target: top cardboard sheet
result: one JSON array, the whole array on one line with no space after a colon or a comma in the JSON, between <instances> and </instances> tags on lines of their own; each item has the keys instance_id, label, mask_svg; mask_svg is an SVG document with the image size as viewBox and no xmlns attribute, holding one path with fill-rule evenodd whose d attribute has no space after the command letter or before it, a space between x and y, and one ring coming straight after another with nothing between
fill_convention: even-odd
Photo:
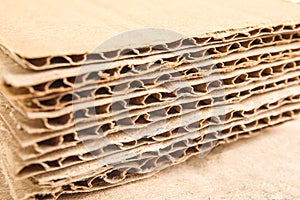
<instances>
[{"instance_id":1,"label":"top cardboard sheet","mask_svg":"<svg viewBox=\"0 0 300 200\"><path fill-rule=\"evenodd\" d=\"M181 34L188 37L211 32L234 29L264 25L291 23L300 22L300 5L282 0L254 0L250 1L232 0L221 1L215 0L208 1L200 0L190 0L182 1L178 0L166 1L155 0L149 1L130 0L126 1L116 0L104 1L106 0L88 0L84 1L72 0L47 0L43 1L33 0L23 1L19 0L1 1L0 14L0 44L10 51L21 57L28 58L36 58L48 56L63 55L76 55L91 52L106 40L123 32L128 31L145 28L155 28L171 30L180 33L169 37L168 40L176 40ZM154 34L149 38L136 36L135 43L120 40L102 47L103 50L111 50L134 45L148 45L156 42L161 39L159 34Z\"/></svg>"}]
</instances>

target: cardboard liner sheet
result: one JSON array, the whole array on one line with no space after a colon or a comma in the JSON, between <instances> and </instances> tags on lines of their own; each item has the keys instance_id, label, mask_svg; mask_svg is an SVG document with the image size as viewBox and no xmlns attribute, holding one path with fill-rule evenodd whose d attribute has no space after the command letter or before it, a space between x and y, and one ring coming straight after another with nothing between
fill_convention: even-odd
<instances>
[{"instance_id":1,"label":"cardboard liner sheet","mask_svg":"<svg viewBox=\"0 0 300 200\"><path fill-rule=\"evenodd\" d=\"M217 38L218 33L209 33L205 35L210 35L212 36L204 37L198 37L186 38L175 41L165 44L157 44L153 46L148 46L139 48L118 50L113 51L96 53L73 55L55 56L31 59L24 59L13 52L2 46L2 49L18 63L22 66L35 70L41 70L50 69L58 67L73 66L85 64L114 61L120 59L145 56L165 52L176 51L190 47L194 47L201 46L208 44L221 43L225 43L228 41L233 41L243 38L261 37L265 37L265 35L270 34L281 33L287 31L296 31L300 28L299 24L287 24L283 25L279 24L281 25L266 27L261 27L249 28L238 30L237 29L235 33L227 35L226 37ZM290 36L283 36L284 39L290 39ZM224 51L230 49L229 47L225 48L223 47ZM258 42L252 39L256 44ZM227 31L224 29L223 33Z\"/></svg>"},{"instance_id":2,"label":"cardboard liner sheet","mask_svg":"<svg viewBox=\"0 0 300 200\"><path fill-rule=\"evenodd\" d=\"M4 46L25 66L27 60L34 62L40 58L44 58L39 64L45 64L44 60L52 59L52 64L61 64L71 65L65 61L75 64L83 59L82 55L90 54L97 46L113 36L125 31L151 27L180 33L165 39L151 29L152 39L138 34L133 36L135 40L125 40L119 39L108 45L104 46L103 51L97 53L109 52L126 49L137 49L136 53L148 53L148 48L141 48L165 43L169 44L176 41L184 45L190 44L189 40L185 41L184 38L208 38L211 42L223 38L227 39L244 37L248 37L252 35L273 32L286 28L289 30L295 27L287 26L299 23L299 5L280 0L255 0L250 2L242 3L236 0L231 0L221 3L217 1L206 2L189 0L185 2L177 0L171 2L167 1L163 3L158 0L144 3L134 0L125 3L119 0L115 0L108 2L103 0L79 2L74 2L67 0L62 4L59 0L47 1L43 4L32 0L26 3L18 0L11 2L3 2L3 7L0 11L0 20L6 22L1 25L0 43ZM32 12L41 18L32 20ZM110 58L112 53L102 56ZM23 16L22 23L19 18L19 14ZM172 47L176 49L176 42ZM242 34L235 35L238 31ZM157 50L165 50L163 47ZM216 38L210 39L211 35ZM200 44L207 41L203 40Z\"/></svg>"}]
</instances>

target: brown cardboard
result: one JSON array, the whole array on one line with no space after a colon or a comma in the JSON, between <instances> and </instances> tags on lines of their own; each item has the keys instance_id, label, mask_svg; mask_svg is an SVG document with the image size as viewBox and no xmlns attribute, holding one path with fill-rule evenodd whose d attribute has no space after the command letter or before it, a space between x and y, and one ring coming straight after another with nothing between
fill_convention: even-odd
<instances>
[{"instance_id":1,"label":"brown cardboard","mask_svg":"<svg viewBox=\"0 0 300 200\"><path fill-rule=\"evenodd\" d=\"M73 92L74 86L70 86L71 91L58 93L50 95L46 93L41 94L41 91L35 91L31 94L38 97L30 97L30 99L26 99L26 105L24 105L19 101L24 101L25 95L11 94L12 90L17 91L22 88L2 88L8 96L14 95L9 98L14 98L18 99L18 105L20 110L27 115L31 114L28 109L39 111L38 106L45 110L58 110L65 106L70 105L70 102L65 102L50 106L40 103L40 101L51 100L58 100L67 96L72 95L78 98L78 92L87 91L95 91L99 88L104 87L109 89L110 84L115 85L124 85L131 83L138 78L133 76L129 78L131 79L125 78L119 79L109 83L99 83L91 85L87 89L87 87L75 89L77 90ZM292 53L286 53L288 49L283 45L276 48L272 47L275 49L286 49L282 55L266 57L264 56L264 59L259 59L259 57L257 61L242 62L239 67L233 66L229 68L225 68L224 72L220 70L210 70L206 73L205 71L201 71L194 73L189 76L184 76L177 78L172 78L169 80L155 84L152 86L145 87L145 89L149 90L164 83L168 81L182 80L186 81L194 79L198 79L204 76L208 76L212 73L220 72L220 75L224 73L228 73L235 68L243 68L248 69L252 71L257 68L254 66L263 63L268 63L274 62L278 60L288 60L288 58L292 58L298 55L297 49L291 49ZM175 75L179 73L183 73L184 71L179 72L179 68L174 69L170 69L163 72L157 72L140 76L141 80L139 81L144 81L148 78L153 76L158 78L168 73L174 73ZM18 75L11 75L9 79L19 81L22 77L27 76L22 73ZM191 68L195 69L196 65L198 67L196 64L181 66L187 71ZM128 93L130 89L124 91L114 92L113 96L122 95L124 93ZM265 49L265 54L259 54L260 56L266 55L268 50L263 48L257 52L264 52ZM97 98L105 98L109 97L109 95L98 95ZM10 72L8 71L3 71L3 75L7 77ZM40 74L40 77L48 76L45 74ZM32 80L35 77L28 76L27 79L31 78ZM85 101L88 99L84 98L79 101ZM296 44L290 47L295 47L298 45ZM9 66L8 69L13 68L13 66ZM246 55L243 52L240 56ZM239 69L239 70L241 74L243 70ZM251 54L249 53L249 59ZM246 59L244 56L242 59ZM222 63L216 63L217 65ZM131 93L133 90L131 87ZM51 112L47 112L47 116L48 114ZM235 61L238 62L242 60ZM32 104L27 104L30 102ZM74 99L74 103L76 102ZM229 61L226 62L230 63ZM238 74L237 72L234 73Z\"/></svg>"},{"instance_id":2,"label":"brown cardboard","mask_svg":"<svg viewBox=\"0 0 300 200\"><path fill-rule=\"evenodd\" d=\"M101 167L102 168L104 164L108 164L108 166L113 166L119 163L123 163L126 157L126 161L130 161L129 157L130 158L135 156L133 155L142 155L146 152L158 151L158 149L162 149L168 146L173 143L177 143L190 139L194 139L206 133L213 132L217 130L229 130L229 133L217 137L218 140L225 139L226 141L226 138L236 134L235 129L231 130L230 127L238 127L239 124L243 127L240 131L244 132L248 130L246 129L256 130L259 128L264 128L279 123L278 121L283 122L288 119L293 119L289 116L275 117L274 122L266 122L262 123L260 119L264 119L270 116L276 116L282 113L287 113L293 110L297 110L299 107L299 103L292 105L286 105L276 109L271 109L267 112L247 117L224 124L220 125L212 125L198 130L187 132L185 135L174 138L168 139L164 141L154 143L135 147L131 149L120 151L115 151L115 153L106 156L105 154L101 155L93 155L89 156L86 154L79 154L78 157L82 160L66 164L59 167L45 167L46 170L41 170L31 171L31 173L20 173L20 176L24 177L29 176L36 174L37 176L37 181L43 182L46 180L58 179L63 181L63 178L70 178L72 173L77 176L81 173L88 173L93 172L92 168L93 169ZM244 124L252 124L255 120L259 121L259 124L255 125L244 126ZM96 147L92 148L93 147L86 144L86 148L93 150L97 149ZM54 161L50 154L49 157L44 157L43 159ZM42 165L46 164L46 162L32 162L36 164L40 163ZM140 158L133 160L137 162ZM60 156L64 158L64 154ZM61 158L62 164L64 159L62 159ZM98 156L99 160L96 159ZM82 169L85 168L85 171Z\"/></svg>"},{"instance_id":3,"label":"brown cardboard","mask_svg":"<svg viewBox=\"0 0 300 200\"><path fill-rule=\"evenodd\" d=\"M298 188L300 187L299 179L293 177L299 173L300 157L299 144L299 128L298 124L300 120L296 120L273 128L263 130L262 133L254 138L242 140L232 144L218 147L204 158L194 157L179 165L164 170L153 177L103 191L69 195L64 195L59 199L66 200L77 199L81 200L86 199L96 200L100 199L107 200L116 200L120 199L129 200L152 199L204 199L208 197L213 199L222 198L228 199L237 198L255 198L259 199L270 198L297 199L300 195ZM9 194L9 190L2 183L0 187L1 194L4 200L12 200ZM0 179L1 183L5 181L0 173ZM270 165L270 163L276 163L276 165Z\"/></svg>"},{"instance_id":4,"label":"brown cardboard","mask_svg":"<svg viewBox=\"0 0 300 200\"><path fill-rule=\"evenodd\" d=\"M241 99L246 98L254 94L263 93L272 90L284 87L288 85L292 85L293 83L297 82L299 76L299 72L294 73L288 73L284 75L277 77L268 79L263 82L254 82L251 84L246 85L242 88L225 89L220 91L217 91L208 95L208 98L219 97L225 98L224 97L225 94L230 94L236 92L251 90L250 94L243 96L243 94ZM31 120L29 121L24 119L23 115L16 115L15 117L19 120L19 124L29 133L38 133L50 131L60 130L72 127L73 122L71 117L67 124L48 125L47 120ZM97 120L96 122L97 117L91 117L90 120L85 123L76 123L77 128L81 130L85 127L86 128L90 126L98 124ZM93 106L98 105L98 101L100 104L105 103L100 99L92 103ZM195 98L196 101L200 97L198 96L194 96L196 97L191 97L191 99ZM84 104L81 105L81 107L84 108ZM212 105L216 105L219 103L215 103ZM240 100L240 97L235 100ZM202 94L200 94L201 98ZM169 103L168 101L165 103ZM272 84L277 83L274 85ZM235 102L237 101L232 101ZM89 105L91 104L86 104ZM140 126L143 127L145 126Z\"/></svg>"},{"instance_id":5,"label":"brown cardboard","mask_svg":"<svg viewBox=\"0 0 300 200\"><path fill-rule=\"evenodd\" d=\"M123 91L119 93L111 93L103 95L96 95L95 92L100 88L109 88L112 92L114 85L96 85L81 90L61 93L61 94L51 96L37 97L23 103L21 99L17 101L18 109L27 117L32 119L45 118L52 118L57 117L79 110L102 105L104 107L108 110L109 106L113 103L119 102L123 102L122 107L128 111L138 108L155 107L158 102L152 102L151 105L144 102L143 105L129 105L128 100L134 98L138 99L142 102L151 95L159 94L161 92L174 93L174 97L166 98L160 97L160 107L168 101L167 105L176 98L177 102L181 97L179 91L183 87L192 89L189 96L193 97L208 96L214 91L219 90L229 90L237 87L242 88L246 85L256 82L264 82L271 79L281 78L292 74L296 76L299 70L300 61L296 54L294 58L278 58L279 61L256 63L247 68L236 69L232 72L222 73L209 73L199 77L189 78L185 76L178 79L174 77L167 81L161 81L151 87L143 89L140 88L135 91ZM210 83L215 81L221 81L222 86L218 88L214 89L209 88ZM29 110L25 103L29 101L35 105L34 111ZM77 99L61 100L68 95L78 96ZM110 117L113 113L103 112L101 117L105 118ZM197 86L200 86L203 85L203 91L200 95L197 90ZM79 92L86 92L89 96L80 98ZM113 114L120 114L123 110L115 110ZM41 103L46 100L51 101L51 104ZM128 83L128 86L135 81L134 79L133 81ZM166 84L172 85L166 88ZM39 104L40 109L36 108ZM238 82L241 78L242 82ZM281 68L283 69L281 73Z\"/></svg>"},{"instance_id":6,"label":"brown cardboard","mask_svg":"<svg viewBox=\"0 0 300 200\"><path fill-rule=\"evenodd\" d=\"M203 65L207 64L208 65L214 64L218 62L223 62L240 57L245 57L250 55L253 53L262 53L278 51L279 50L298 47L297 41L299 41L298 30L293 30L291 31L285 31L294 36L292 39L280 38L281 34L269 34L270 36L264 38L258 37L254 39L248 38L241 41L228 43L224 43L217 45L213 45L206 47L196 48L162 54L140 58L135 58L131 60L123 60L107 63L94 64L85 66L77 66L56 70L49 70L38 72L34 72L30 70L22 69L17 65L15 64L13 60L3 53L1 53L1 66L5 82L10 85L17 87L31 86L53 81L62 78L78 76L90 72L97 71L104 77L109 75L103 75L105 69L113 69L121 66L151 64L161 60L163 67L175 67L183 63L192 63L204 61ZM181 59L183 54L195 55L190 57L189 61L182 62L186 59ZM123 76L119 75L116 77L109 77L101 82L107 82ZM175 61L171 62L168 58L173 58L176 56L179 61ZM229 50L232 45L237 45L240 47ZM205 53L209 50L215 53L211 54ZM259 44L252 44L253 41L259 41ZM76 87L82 87L79 82ZM266 47L264 48L257 48L259 47ZM223 48L221 52L219 50Z\"/></svg>"},{"instance_id":7,"label":"brown cardboard","mask_svg":"<svg viewBox=\"0 0 300 200\"><path fill-rule=\"evenodd\" d=\"M272 93L268 93L264 95L263 94L258 98L254 96L247 100L247 99L239 102L243 107L232 104L225 107L227 112L240 109L244 110L249 109L247 104L256 100L261 104L267 103L271 103L271 99L275 102L282 98L286 95L288 96L292 94L296 95L299 88L297 87L291 87L287 89L281 89L284 94L283 96L277 96L274 98ZM32 145L36 142L38 138L48 138L50 134L44 134L41 136L30 137L26 132L21 132L13 126L14 122L9 118L14 116L7 114L11 111L7 110L2 112L2 115L10 125L12 134L17 138L19 143L24 147L26 147L30 144ZM207 117L217 113L212 112L219 109L218 107L222 110L222 106L218 106L216 104L214 108L209 107L196 110L190 113L188 112L181 112L181 118L182 118L188 115L192 115L201 117L202 115ZM133 138L127 136L122 132L116 132L106 136L111 139L121 138L120 142L127 142L124 140L129 140ZM140 135L141 131L136 133L136 139ZM85 138L77 136L77 140L82 140ZM100 136L96 137L96 135L94 139L104 139ZM155 123L152 125L148 123L148 127L153 127ZM65 134L61 132L61 134L57 133L56 135L63 135ZM297 100L296 98L291 102L295 102ZM161 120L165 120L165 118L158 118ZM125 128L121 130L126 132ZM135 127L131 127L132 131ZM276 94L278 92L272 92ZM197 120L201 120L198 117ZM52 134L52 137L56 136ZM175 115L173 115L173 120ZM288 101L285 103L289 103ZM199 114L195 113L199 112ZM155 121L158 122L159 120ZM39 140L42 141L44 140Z\"/></svg>"},{"instance_id":8,"label":"brown cardboard","mask_svg":"<svg viewBox=\"0 0 300 200\"><path fill-rule=\"evenodd\" d=\"M236 0L230 0L225 2L221 2L214 0L207 3L207 1L194 1L190 0L183 2L178 0L171 3L167 1L163 3L157 0L150 2L141 2L137 0L133 0L125 2L117 0L109 1L87 1L83 2L75 1L52 1L40 2L33 0L26 2L15 0L3 2L0 12L0 18L2 22L0 29L1 35L0 43L12 51L22 56L32 58L54 55L75 54L90 52L107 39L121 32L142 28L156 28L173 30L185 35L190 36L223 30L266 24L280 24L293 21L297 21L300 17L298 5L278 0L266 0L262 1L256 0L247 3ZM39 18L33 18L32 15L39 16ZM144 42L143 38L138 42ZM119 45L114 48L120 48ZM145 45L149 44L148 40Z\"/></svg>"},{"instance_id":9,"label":"brown cardboard","mask_svg":"<svg viewBox=\"0 0 300 200\"><path fill-rule=\"evenodd\" d=\"M221 114L222 110L226 109L230 110L234 110L238 109L238 108L247 110L248 105L249 107L254 106L250 109L253 109L253 107L261 107L262 104L268 103L273 106L274 102L272 101L279 101L275 99L281 99L283 100L292 94L295 95L298 90L298 86L293 88L288 88L282 91L282 95L283 94L288 96L285 96L281 95L276 92L271 93L267 93L263 95L256 97L251 98L247 101L241 103L237 105L227 106L224 108L220 107L220 108L215 107L213 111L209 111L206 113L213 113L216 115ZM177 121L174 118L172 124L170 121L169 127L163 127L167 130L172 127L176 124L181 123L185 124L186 123L192 123L194 118L195 119L201 119L201 116L206 116L208 115L203 112L199 112L180 119L179 117ZM54 152L51 156L51 154L43 156L41 159L45 161L49 160L53 160L55 156L60 158L66 155L70 154L69 156L74 154L74 152L79 151L83 151L79 149L81 149L85 150L86 149L79 147L82 145L78 145L77 147L60 153L58 152ZM291 106L286 106L282 103L278 104L274 104L276 105L272 107L267 106L266 108L273 109L280 105L283 107L289 107ZM33 160L22 163L20 160L18 165L22 165L29 162L36 162L34 158ZM266 115L270 115L271 111L265 111L265 109L262 110L266 112ZM84 157L84 152L79 152L79 157L82 156ZM293 105L293 109L298 109L296 108L300 105L297 105L299 104ZM136 134L141 134L141 130L136 130ZM153 125L153 127L147 126L152 130L156 129ZM14 168L15 167L17 167L17 160L15 160ZM258 105L253 102L257 102L262 103ZM260 113L256 111L253 112L259 115ZM192 132L191 134L186 136L187 137L191 137ZM126 138L120 137L120 139L124 139ZM295 102L297 102L297 99L294 99ZM46 162L45 164L41 164L46 166ZM88 149L91 150L96 150L94 149ZM111 138L109 139L113 139L115 138ZM94 159L93 157L90 158ZM216 111L219 110L221 111ZM118 156L121 157L123 156Z\"/></svg>"},{"instance_id":10,"label":"brown cardboard","mask_svg":"<svg viewBox=\"0 0 300 200\"><path fill-rule=\"evenodd\" d=\"M109 185L103 187L95 185L94 189L93 187L86 190L83 189L85 188L79 187L80 191L79 189L80 192L87 191L92 191L98 188L98 189L110 187L115 184L118 184L127 183L127 181L134 180L139 179L138 176L134 176L136 177L132 177L132 180L129 176L129 180L121 180L121 182L119 183L108 182L108 183L113 185L109 186ZM281 122L279 121L290 119L291 116L287 116L287 118L278 117L274 124ZM14 180L14 187L20 187L22 183L23 184L26 182L22 181L19 184L17 180ZM70 188L68 187L63 187L65 188L65 192L70 193L68 192L72 192L73 189L71 184L71 190L66 188ZM239 138L238 137L233 140L232 139L227 141L226 140L220 143L226 142L224 143L235 141ZM54 188L50 189L49 192L51 191L53 192L61 189L57 188ZM24 192L26 191L16 191L18 196ZM25 196L23 198L30 194L38 194L33 192L35 191L33 190ZM39 190L39 194L43 194L43 192L42 190ZM179 162L181 162L185 160L186 159L180 159ZM146 178L148 175L153 175L151 173L147 175L147 172L146 174ZM93 177L90 181L95 182L91 180L95 179ZM144 178L142 174L140 178ZM48 189L44 188L44 192L45 191ZM164 167L160 169L163 169L167 166L164 166ZM28 187L30 184L25 185ZM57 195L61 194L59 193L55 194ZM268 126L266 123L265 126ZM247 138L249 135L246 135ZM241 138L245 137L246 136L241 136L243 137ZM44 193L44 194L48 194L49 193ZM270 121L267 122L270 123ZM194 153L190 154L193 155L193 154ZM261 125L263 124L258 124ZM97 184L96 181L95 183ZM76 186L75 189L76 191ZM271 124L273 124L272 122ZM175 162L174 164L176 164Z\"/></svg>"}]
</instances>

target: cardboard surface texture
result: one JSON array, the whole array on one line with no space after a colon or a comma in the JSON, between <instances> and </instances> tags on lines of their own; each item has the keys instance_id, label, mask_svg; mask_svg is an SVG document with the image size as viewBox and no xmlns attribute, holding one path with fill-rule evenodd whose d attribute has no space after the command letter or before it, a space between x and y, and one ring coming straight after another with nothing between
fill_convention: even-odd
<instances>
[{"instance_id":1,"label":"cardboard surface texture","mask_svg":"<svg viewBox=\"0 0 300 200\"><path fill-rule=\"evenodd\" d=\"M143 28L156 28L173 30L187 36L193 36L206 33L230 29L237 29L250 26L270 24L280 24L290 22L297 22L300 18L299 9L299 5L279 0L256 0L249 2L245 5L245 1L231 0L222 2L215 0L209 2L189 0L184 2L178 0L170 2L153 1L149 2L143 2L136 0L132 0L124 2L119 0L107 1L51 1L42 2L35 0L31 0L26 2L19 0L13 1L3 1L1 8L1 36L0 43L12 51L22 56L32 58L54 55L75 54L80 54L92 51L105 40L122 32ZM138 45L144 42L144 38L140 38ZM119 43L116 42L116 48L120 48ZM145 45L150 44L147 40ZM39 16L37 19L32 16ZM122 47L129 47L127 44Z\"/></svg>"}]
</instances>

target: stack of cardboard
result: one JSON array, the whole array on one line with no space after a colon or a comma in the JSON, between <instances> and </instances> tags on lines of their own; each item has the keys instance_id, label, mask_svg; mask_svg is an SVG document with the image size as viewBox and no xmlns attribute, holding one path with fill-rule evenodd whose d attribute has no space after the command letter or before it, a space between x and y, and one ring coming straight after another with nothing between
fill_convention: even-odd
<instances>
[{"instance_id":1,"label":"stack of cardboard","mask_svg":"<svg viewBox=\"0 0 300 200\"><path fill-rule=\"evenodd\" d=\"M300 56L300 6L288 2L271 0L244 2L232 0L221 3L217 1L187 1L143 2L132 0L126 5L121 1L63 1L54 1L40 2L32 0L24 2L20 1L8 2L0 10L0 17L4 23L0 25L1 63L1 103L2 167L11 190L11 195L16 199L54 199L65 193L86 192L103 189L148 177L167 167L184 161L194 155L205 155L215 146L259 133L261 129L281 123L291 119L300 112ZM126 32L103 43L105 39L122 32L146 27L152 28Z\"/></svg>"}]
</instances>

